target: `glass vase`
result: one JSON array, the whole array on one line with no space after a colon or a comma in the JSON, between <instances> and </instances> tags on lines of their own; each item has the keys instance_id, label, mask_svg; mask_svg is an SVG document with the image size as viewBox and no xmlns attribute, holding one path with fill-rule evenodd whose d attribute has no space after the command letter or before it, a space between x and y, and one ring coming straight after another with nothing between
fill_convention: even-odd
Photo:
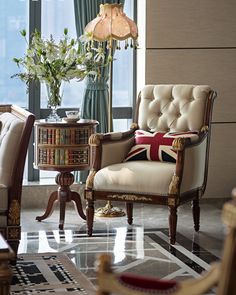
<instances>
[{"instance_id":1,"label":"glass vase","mask_svg":"<svg viewBox=\"0 0 236 295\"><path fill-rule=\"evenodd\" d=\"M50 106L50 114L47 116L46 121L51 122L55 122L60 121L62 120L58 114L57 112L58 106Z\"/></svg>"},{"instance_id":2,"label":"glass vase","mask_svg":"<svg viewBox=\"0 0 236 295\"><path fill-rule=\"evenodd\" d=\"M48 100L47 105L50 110L50 114L49 115L46 119L46 121L51 122L60 121L62 120L58 114L57 111L58 109L61 105L63 90L62 83L58 81L53 81L53 82L49 84L49 83L46 84L47 92L47 98Z\"/></svg>"}]
</instances>

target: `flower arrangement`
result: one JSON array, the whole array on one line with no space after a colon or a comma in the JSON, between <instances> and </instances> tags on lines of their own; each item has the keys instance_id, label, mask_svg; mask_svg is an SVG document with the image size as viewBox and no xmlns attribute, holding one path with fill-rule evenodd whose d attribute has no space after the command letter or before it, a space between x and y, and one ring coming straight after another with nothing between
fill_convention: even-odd
<instances>
[{"instance_id":1,"label":"flower arrangement","mask_svg":"<svg viewBox=\"0 0 236 295\"><path fill-rule=\"evenodd\" d=\"M61 97L59 92L62 81L69 81L75 78L80 81L87 76L92 76L95 80L99 75L101 67L107 66L104 63L105 55L102 46L93 46L89 37L84 36L79 40L68 37L68 30L65 27L63 37L57 44L51 35L49 39L43 39L39 31L36 30L32 35L31 41L29 44L26 38L26 33L25 29L20 32L27 44L26 54L21 58L14 58L13 60L22 71L12 76L19 78L28 86L31 81L37 80L46 84L48 91L48 107L56 107L61 105Z\"/></svg>"}]
</instances>

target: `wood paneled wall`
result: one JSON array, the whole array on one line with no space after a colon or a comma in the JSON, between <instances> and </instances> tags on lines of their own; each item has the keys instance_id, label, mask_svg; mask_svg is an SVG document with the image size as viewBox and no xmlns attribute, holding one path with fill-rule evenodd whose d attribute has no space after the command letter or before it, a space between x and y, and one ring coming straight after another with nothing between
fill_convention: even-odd
<instances>
[{"instance_id":1,"label":"wood paneled wall","mask_svg":"<svg viewBox=\"0 0 236 295\"><path fill-rule=\"evenodd\" d=\"M225 1L219 0L138 0L143 6L138 12L138 18L146 25L145 36L140 35L140 47L137 58L145 58L145 72L143 81L145 84L174 83L209 84L218 94L214 105L208 181L205 197L214 198L229 198L232 188L236 186L236 156L235 152L236 136L236 0L230 0ZM138 74L144 70L139 65L144 65L139 60L137 70Z\"/></svg>"}]
</instances>

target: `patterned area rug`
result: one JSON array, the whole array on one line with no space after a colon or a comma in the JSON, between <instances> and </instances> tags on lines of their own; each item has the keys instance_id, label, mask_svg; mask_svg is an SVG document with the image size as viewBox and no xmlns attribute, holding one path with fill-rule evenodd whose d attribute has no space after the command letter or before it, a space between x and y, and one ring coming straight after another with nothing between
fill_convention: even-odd
<instances>
[{"instance_id":1,"label":"patterned area rug","mask_svg":"<svg viewBox=\"0 0 236 295\"><path fill-rule=\"evenodd\" d=\"M79 295L94 294L94 288L90 281L78 270L65 253L43 253L41 254L22 254L18 256L17 265L13 269L13 278L11 286L11 295L48 294L62 295L67 294L75 294Z\"/></svg>"}]
</instances>

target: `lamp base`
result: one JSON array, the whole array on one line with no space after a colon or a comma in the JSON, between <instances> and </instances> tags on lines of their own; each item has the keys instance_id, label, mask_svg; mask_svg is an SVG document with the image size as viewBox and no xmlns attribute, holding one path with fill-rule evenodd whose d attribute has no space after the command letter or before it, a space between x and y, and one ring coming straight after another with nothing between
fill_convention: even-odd
<instances>
[{"instance_id":1,"label":"lamp base","mask_svg":"<svg viewBox=\"0 0 236 295\"><path fill-rule=\"evenodd\" d=\"M98 208L95 212L95 216L98 217L120 217L125 216L125 214L122 209L121 209L117 207L113 207L110 201L108 201L105 207Z\"/></svg>"}]
</instances>

